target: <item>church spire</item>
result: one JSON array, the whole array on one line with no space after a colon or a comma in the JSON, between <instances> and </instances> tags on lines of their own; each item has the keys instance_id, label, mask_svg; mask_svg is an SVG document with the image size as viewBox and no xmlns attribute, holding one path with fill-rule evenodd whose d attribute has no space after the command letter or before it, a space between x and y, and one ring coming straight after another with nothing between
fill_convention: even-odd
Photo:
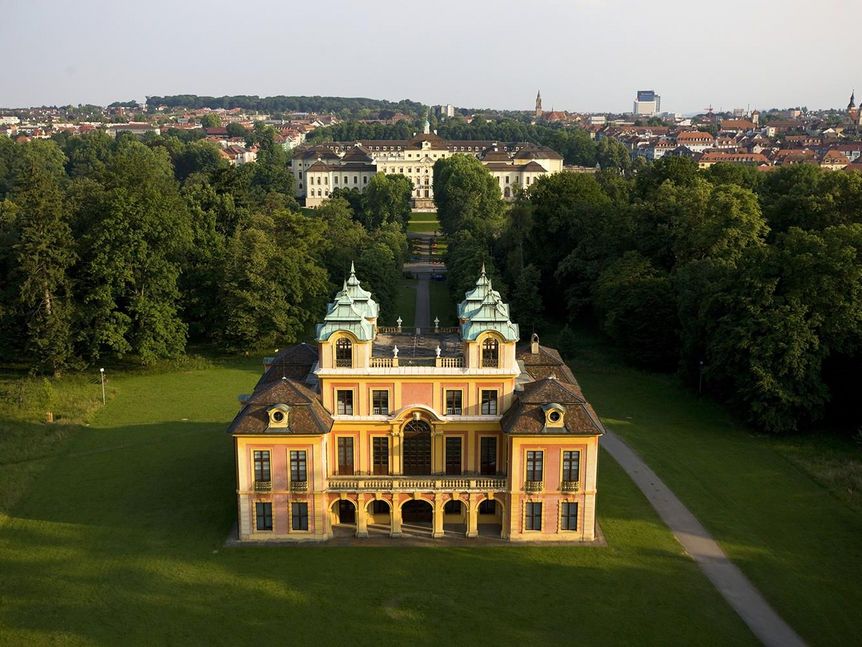
<instances>
[{"instance_id":1,"label":"church spire","mask_svg":"<svg viewBox=\"0 0 862 647\"><path fill-rule=\"evenodd\" d=\"M540 91L537 91L535 114L537 118L542 116L543 112L542 107L542 101Z\"/></svg>"},{"instance_id":2,"label":"church spire","mask_svg":"<svg viewBox=\"0 0 862 647\"><path fill-rule=\"evenodd\" d=\"M848 105L848 110L851 110L856 107L855 100L855 88L851 93L850 101Z\"/></svg>"}]
</instances>

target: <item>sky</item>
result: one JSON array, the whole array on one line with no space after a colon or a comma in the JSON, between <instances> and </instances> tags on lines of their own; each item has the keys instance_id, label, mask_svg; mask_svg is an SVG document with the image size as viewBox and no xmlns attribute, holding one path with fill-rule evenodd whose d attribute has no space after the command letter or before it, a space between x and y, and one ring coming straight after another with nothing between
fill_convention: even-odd
<instances>
[{"instance_id":1,"label":"sky","mask_svg":"<svg viewBox=\"0 0 862 647\"><path fill-rule=\"evenodd\" d=\"M532 109L540 88L545 109L591 112L629 112L637 89L654 89L662 96L662 110L687 113L707 108L846 107L851 89L862 91L859 33L862 17L862 0L574 0L439 0L419 2L408 0L301 0L196 0L98 1L0 0L0 107L100 103L171 94L223 94L360 96L477 108Z\"/></svg>"}]
</instances>

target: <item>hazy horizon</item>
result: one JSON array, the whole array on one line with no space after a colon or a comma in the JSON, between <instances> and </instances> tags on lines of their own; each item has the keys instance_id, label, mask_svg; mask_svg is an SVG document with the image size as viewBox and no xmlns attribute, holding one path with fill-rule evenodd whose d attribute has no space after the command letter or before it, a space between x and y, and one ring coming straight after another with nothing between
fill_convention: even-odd
<instances>
[{"instance_id":1,"label":"hazy horizon","mask_svg":"<svg viewBox=\"0 0 862 647\"><path fill-rule=\"evenodd\" d=\"M852 88L862 89L862 72L852 54L858 25L862 23L862 1L826 0L812 13L810 4L797 0L729 0L722 5L667 0L648 4L625 0L537 0L531 3L443 0L435 5L406 6L389 0L362 4L334 0L324 9L306 2L295 6L252 0L243 6L218 0L177 3L155 0L142 9L93 0L55 6L43 0L28 3L0 0L5 19L0 24L0 54L7 63L0 71L0 106L8 108L42 105L99 104L173 94L356 96L480 108L530 110L540 88L545 108L583 112L628 112L638 89L654 89L662 98L662 110L689 113L707 108L844 108ZM799 39L822 40L825 33L831 46L798 46Z\"/></svg>"}]
</instances>

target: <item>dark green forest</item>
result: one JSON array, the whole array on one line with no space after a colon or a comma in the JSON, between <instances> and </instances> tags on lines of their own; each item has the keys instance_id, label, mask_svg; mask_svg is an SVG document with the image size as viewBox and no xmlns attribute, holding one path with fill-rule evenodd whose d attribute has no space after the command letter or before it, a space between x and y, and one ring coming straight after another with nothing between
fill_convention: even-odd
<instances>
[{"instance_id":1,"label":"dark green forest","mask_svg":"<svg viewBox=\"0 0 862 647\"><path fill-rule=\"evenodd\" d=\"M396 102L377 99L363 98L312 96L283 96L260 97L256 95L240 95L216 97L193 95L170 95L166 96L147 96L147 104L152 109L163 104L171 109L181 107L192 109L208 108L213 109L231 109L238 108L268 113L303 112L312 112L326 114L333 113L344 119L360 119L378 115L383 112L383 119L400 112L418 117L426 112L426 107L420 103L406 99Z\"/></svg>"},{"instance_id":2,"label":"dark green forest","mask_svg":"<svg viewBox=\"0 0 862 647\"><path fill-rule=\"evenodd\" d=\"M691 160L667 157L633 175L612 167L595 175L563 173L541 178L509 208L502 202L496 182L476 159L458 155L435 163L434 188L441 225L449 237L447 264L452 295L464 294L484 261L495 283L511 302L514 319L522 325L522 336L560 321L592 320L616 343L627 360L646 368L679 372L689 384L729 403L736 412L759 427L772 432L789 432L827 424L855 433L861 421L854 399L862 364L862 174L827 171L812 165L786 166L764 174L750 167L717 165L703 172ZM559 340L562 352L571 354L572 328L566 323Z\"/></svg>"},{"instance_id":3,"label":"dark green forest","mask_svg":"<svg viewBox=\"0 0 862 647\"><path fill-rule=\"evenodd\" d=\"M251 135L259 147L257 163L230 167L212 143L151 136L142 141L123 135L113 139L101 132L20 143L0 138L0 361L39 373L56 374L108 358L124 358L146 364L184 354L188 341L214 342L227 349L244 350L301 339L324 313L324 304L341 284L354 260L364 283L390 313L407 248L405 232L409 211L410 182L398 175L381 179L359 200L336 199L312 215L303 214L296 203L285 151L275 142L273 129L259 128Z\"/></svg>"}]
</instances>

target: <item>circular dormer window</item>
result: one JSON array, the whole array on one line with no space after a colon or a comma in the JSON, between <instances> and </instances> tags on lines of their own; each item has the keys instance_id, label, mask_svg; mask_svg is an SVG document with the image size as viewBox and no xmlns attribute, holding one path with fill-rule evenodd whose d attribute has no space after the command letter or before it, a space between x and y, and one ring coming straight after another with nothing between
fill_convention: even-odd
<instances>
[{"instance_id":1,"label":"circular dormer window","mask_svg":"<svg viewBox=\"0 0 862 647\"><path fill-rule=\"evenodd\" d=\"M279 423L284 421L285 416L284 412L280 411L276 411L272 413L272 417L273 421Z\"/></svg>"},{"instance_id":2,"label":"circular dormer window","mask_svg":"<svg viewBox=\"0 0 862 647\"><path fill-rule=\"evenodd\" d=\"M550 421L555 423L560 421L561 419L561 413L558 411L551 411L548 416L548 417Z\"/></svg>"}]
</instances>

